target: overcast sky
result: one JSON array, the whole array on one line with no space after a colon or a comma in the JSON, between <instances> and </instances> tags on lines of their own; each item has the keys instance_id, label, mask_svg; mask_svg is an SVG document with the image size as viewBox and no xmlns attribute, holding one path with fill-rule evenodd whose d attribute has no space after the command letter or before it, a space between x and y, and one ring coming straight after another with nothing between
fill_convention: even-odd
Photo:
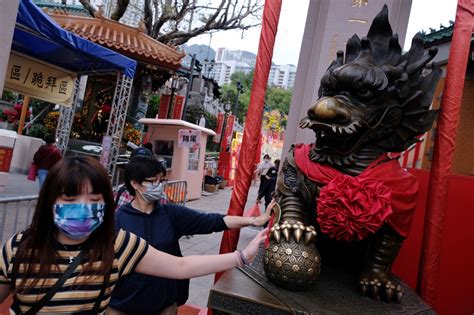
<instances>
[{"instance_id":1,"label":"overcast sky","mask_svg":"<svg viewBox=\"0 0 474 315\"><path fill-rule=\"evenodd\" d=\"M277 64L292 64L297 65L309 2L309 0L283 0L282 8L274 51L273 61ZM412 38L415 33L423 29L428 31L429 27L439 29L440 24L449 25L449 20L454 20L457 0L413 0L408 27L405 48L408 49ZM216 50L220 47L224 47L233 50L245 50L257 53L260 31L260 27L257 27L244 32L240 31L226 31L212 34L211 47ZM202 44L209 45L210 35L203 35L190 40L188 44ZM343 1L341 0L330 0L333 1Z\"/></svg>"}]
</instances>

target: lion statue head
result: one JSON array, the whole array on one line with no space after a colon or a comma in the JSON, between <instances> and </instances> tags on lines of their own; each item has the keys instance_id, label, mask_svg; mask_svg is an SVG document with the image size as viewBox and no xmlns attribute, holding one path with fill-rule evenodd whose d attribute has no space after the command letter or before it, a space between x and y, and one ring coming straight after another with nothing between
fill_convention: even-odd
<instances>
[{"instance_id":1,"label":"lion statue head","mask_svg":"<svg viewBox=\"0 0 474 315\"><path fill-rule=\"evenodd\" d=\"M430 109L432 98L442 71L433 63L427 65L436 55L438 49L432 48L425 54L422 37L419 33L414 36L410 50L403 54L399 42L397 34L393 34L388 18L388 9L385 5L374 19L366 37L361 39L356 34L348 40L345 53L338 50L336 58L329 66L322 78L317 102L308 109L307 116L300 121L300 128L310 128L316 133L316 141L310 156L313 161L335 165L350 165L356 162L358 152L365 148L369 148L378 152L402 152L419 140L418 136L430 129L438 111Z\"/></svg>"}]
</instances>

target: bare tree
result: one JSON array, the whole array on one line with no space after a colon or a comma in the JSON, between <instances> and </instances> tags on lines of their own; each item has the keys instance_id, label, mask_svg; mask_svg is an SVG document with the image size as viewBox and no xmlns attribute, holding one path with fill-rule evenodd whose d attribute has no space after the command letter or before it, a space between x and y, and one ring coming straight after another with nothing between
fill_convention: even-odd
<instances>
[{"instance_id":1,"label":"bare tree","mask_svg":"<svg viewBox=\"0 0 474 315\"><path fill-rule=\"evenodd\" d=\"M245 30L260 24L262 6L262 0L145 0L142 10L146 29L148 34L159 41L171 45L180 45L185 43L192 38L202 34L222 30L240 29ZM125 13L130 4L130 0L114 0L116 3L115 8L111 15L111 19L118 21ZM90 0L80 0L81 4L93 15L95 14L95 8L91 5Z\"/></svg>"}]
</instances>

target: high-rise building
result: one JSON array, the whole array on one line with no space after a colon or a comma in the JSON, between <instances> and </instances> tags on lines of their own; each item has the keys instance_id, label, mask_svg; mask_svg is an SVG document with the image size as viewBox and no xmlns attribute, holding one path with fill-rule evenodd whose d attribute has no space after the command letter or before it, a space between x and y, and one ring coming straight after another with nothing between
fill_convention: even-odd
<instances>
[{"instance_id":1,"label":"high-rise building","mask_svg":"<svg viewBox=\"0 0 474 315\"><path fill-rule=\"evenodd\" d=\"M228 84L231 82L230 78L233 73L238 72L250 73L254 69L250 65L244 62L237 61L233 60L228 61L216 62L216 63L210 72L209 76L215 80L219 85Z\"/></svg>"},{"instance_id":2,"label":"high-rise building","mask_svg":"<svg viewBox=\"0 0 474 315\"><path fill-rule=\"evenodd\" d=\"M224 48L218 48L216 54L216 63L209 75L221 85L230 83L230 77L234 72L241 71L248 73L255 68L256 58L255 54L245 51L239 50L235 51ZM272 65L269 75L268 85L286 89L293 88L296 74L296 67L293 65Z\"/></svg>"},{"instance_id":3,"label":"high-rise building","mask_svg":"<svg viewBox=\"0 0 474 315\"><path fill-rule=\"evenodd\" d=\"M247 51L237 50L230 50L226 48L219 48L217 49L216 58L216 62L233 61L238 61L243 62L247 64L253 68L255 67L256 59L256 55L252 53Z\"/></svg>"},{"instance_id":4,"label":"high-rise building","mask_svg":"<svg viewBox=\"0 0 474 315\"><path fill-rule=\"evenodd\" d=\"M282 88L286 89L293 88L295 76L296 76L296 67L293 65L272 65L269 75L268 85Z\"/></svg>"}]
</instances>

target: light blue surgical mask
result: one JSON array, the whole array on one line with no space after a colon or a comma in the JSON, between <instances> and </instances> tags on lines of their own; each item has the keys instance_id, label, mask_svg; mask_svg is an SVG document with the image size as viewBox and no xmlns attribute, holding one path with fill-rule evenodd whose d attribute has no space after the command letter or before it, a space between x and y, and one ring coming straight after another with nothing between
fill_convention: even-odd
<instances>
[{"instance_id":1,"label":"light blue surgical mask","mask_svg":"<svg viewBox=\"0 0 474 315\"><path fill-rule=\"evenodd\" d=\"M57 228L64 232L69 237L73 239L82 239L90 235L104 220L104 212L105 204L101 203L76 203L72 204L54 204L54 222Z\"/></svg>"},{"instance_id":2,"label":"light blue surgical mask","mask_svg":"<svg viewBox=\"0 0 474 315\"><path fill-rule=\"evenodd\" d=\"M149 203L153 203L154 201L162 199L166 199L166 196L164 191L164 187L163 183L154 184L151 183L147 184L142 184L146 187L146 191L142 193L143 192L139 192L144 200Z\"/></svg>"}]
</instances>

